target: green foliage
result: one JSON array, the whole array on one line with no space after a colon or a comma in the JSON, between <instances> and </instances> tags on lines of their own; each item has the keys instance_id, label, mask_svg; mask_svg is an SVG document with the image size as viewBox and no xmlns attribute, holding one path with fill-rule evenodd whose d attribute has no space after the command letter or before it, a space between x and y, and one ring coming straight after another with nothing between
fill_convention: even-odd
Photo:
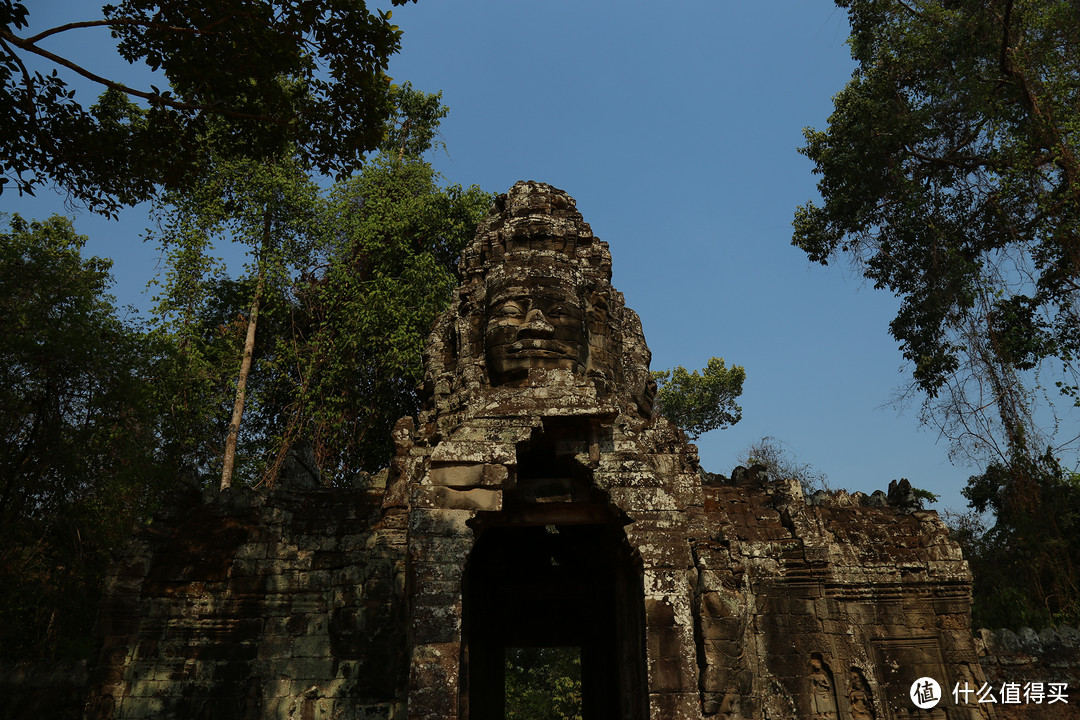
<instances>
[{"instance_id":1,"label":"green foliage","mask_svg":"<svg viewBox=\"0 0 1080 720\"><path fill-rule=\"evenodd\" d=\"M321 469L332 480L344 480L361 470L378 470L392 457L389 430L399 417L416 414L423 367L422 352L431 324L448 303L456 281L455 268L461 252L492 199L478 188L440 187L430 165L416 158L401 160L383 157L370 162L359 176L336 186L331 194L326 225L332 229L321 252L327 259L327 268L297 287L301 317L297 332L282 344L280 378L292 384L287 392L297 413L284 444L304 435L313 442ZM296 374L285 373L285 365L300 368Z\"/></svg>"},{"instance_id":2,"label":"green foliage","mask_svg":"<svg viewBox=\"0 0 1080 720\"><path fill-rule=\"evenodd\" d=\"M91 208L113 212L118 206L149 198L157 185L175 189L195 188L209 158L277 157L292 146L304 164L325 172L347 172L382 141L389 100L388 58L399 49L401 31L389 22L390 12L370 12L361 0L322 0L289 4L272 0L216 0L199 4L177 0L121 0L102 9L102 17L27 35L28 6L16 0L0 1L0 103L7 117L0 127L0 157L4 158L0 190L8 182L24 193L53 180ZM140 62L164 74L170 89L134 88L95 74L40 47L41 40L91 27L108 27L118 42L118 54L130 63ZM71 71L103 87L98 103L86 108L59 73L29 73L24 61L31 57Z\"/></svg>"},{"instance_id":3,"label":"green foliage","mask_svg":"<svg viewBox=\"0 0 1080 720\"><path fill-rule=\"evenodd\" d=\"M913 487L912 490L914 497L920 501L926 501L930 503L936 503L940 497L939 494L920 488Z\"/></svg>"},{"instance_id":4,"label":"green foliage","mask_svg":"<svg viewBox=\"0 0 1080 720\"><path fill-rule=\"evenodd\" d=\"M268 160L216 158L213 164L208 165L197 187L187 191L165 193L154 206L159 229L155 237L169 255L167 261L168 274L167 293L158 299L157 313L165 315L181 312L199 292L199 282L218 267L208 254L217 242L236 242L247 247L252 258L248 271L256 275L261 266L268 274L268 280L281 282L287 279L289 270L307 261L311 246L319 230L321 200L318 189L294 153Z\"/></svg>"},{"instance_id":5,"label":"green foliage","mask_svg":"<svg viewBox=\"0 0 1080 720\"><path fill-rule=\"evenodd\" d=\"M171 383L168 413L161 419L166 428L163 436L169 443L167 450L173 464L193 471L202 478L220 474L225 443L237 390L237 376L245 341L251 302L257 279L248 275L235 279L219 274L202 282L205 295L184 324L156 325L152 334L162 342L175 344L176 350L169 358ZM263 368L274 361L275 348L291 326L295 302L290 285L277 285L265 288L259 316L259 330L254 347L254 370L248 378L246 409L244 413L235 472L239 482L253 484L264 475L268 464L274 461L276 451L266 438L279 432L284 421L280 408L281 400L274 395L273 380Z\"/></svg>"},{"instance_id":6,"label":"green foliage","mask_svg":"<svg viewBox=\"0 0 1080 720\"><path fill-rule=\"evenodd\" d=\"M261 278L263 289L235 468L241 483L272 482L290 445L300 439L312 442L321 471L330 482L346 482L359 472L379 470L391 458L390 429L399 417L417 412L417 387L422 377L422 349L433 320L448 304L458 258L492 199L477 188L439 187L437 175L418 154L428 149L446 112L435 95L415 91L408 84L394 90L395 125L388 128L388 150L368 162L360 173L321 195L294 159L273 162L222 160L197 192L167 196L170 204L162 206L161 239L170 257L157 310L164 322L160 329L181 347L188 385L180 392L172 422L188 430L187 463L205 475L220 466L250 310ZM210 255L216 243L242 241L257 258L239 280L230 279Z\"/></svg>"},{"instance_id":7,"label":"green foliage","mask_svg":"<svg viewBox=\"0 0 1080 720\"><path fill-rule=\"evenodd\" d=\"M692 440L706 432L736 424L741 418L741 408L735 401L742 391L745 372L741 366L726 367L723 358L710 358L704 370L690 372L681 366L666 371L654 371L652 374L658 385L656 400L658 411L672 422L685 430Z\"/></svg>"},{"instance_id":8,"label":"green foliage","mask_svg":"<svg viewBox=\"0 0 1080 720\"><path fill-rule=\"evenodd\" d=\"M233 477L229 422L221 433L221 417L239 424L240 416L233 413L240 395L249 425L262 420L260 431L245 433L249 437L261 437L281 423L275 411L261 413L257 403L247 404L248 395L258 398L257 385L263 378L242 372L242 358L248 350L262 355L274 343L263 341L269 329L287 327L287 298L293 278L310 263L324 225L324 203L317 188L294 156L258 162L247 159L217 159L197 188L185 193L167 192L156 206L159 233L155 236L169 259L161 293L155 300L159 332L179 345L189 381L180 391L172 422L187 429L191 438L185 463L204 473L222 456L229 458L228 485ZM232 241L247 246L251 259L244 279L231 281L209 254L216 244ZM254 462L241 462L240 475L250 482L261 472L269 450L239 453ZM254 345L246 344L250 328Z\"/></svg>"},{"instance_id":9,"label":"green foliage","mask_svg":"<svg viewBox=\"0 0 1080 720\"><path fill-rule=\"evenodd\" d=\"M76 235L68 219L57 216L43 222L29 223L16 215L0 238L0 313L6 320L0 339L0 507L0 655L6 659L38 656L72 658L88 653L97 595L110 552L152 511L169 476L158 455L160 391L157 385L170 350L119 319L108 293L110 261L79 256L86 238Z\"/></svg>"},{"instance_id":10,"label":"green foliage","mask_svg":"<svg viewBox=\"0 0 1080 720\"><path fill-rule=\"evenodd\" d=\"M1005 461L1014 449L1039 447L1033 422L1035 394L1025 384L1025 371L1051 366L1065 395L1077 386L1076 360L1080 345L1080 7L1070 0L914 0L837 0L850 14L852 55L859 65L848 85L837 95L827 131L808 129L803 153L815 163L823 205L807 204L795 213L793 242L821 264L839 256L850 258L871 282L901 298L901 308L889 327L913 367L913 384L928 397L926 417L937 423L963 453Z\"/></svg>"},{"instance_id":11,"label":"green foliage","mask_svg":"<svg viewBox=\"0 0 1080 720\"><path fill-rule=\"evenodd\" d=\"M440 122L448 114L449 109L441 103L442 91L432 94L412 89L411 83L407 82L401 86L391 85L391 112L386 124L386 131L379 150L387 157L396 157L399 161L406 157L417 159L433 147Z\"/></svg>"},{"instance_id":12,"label":"green foliage","mask_svg":"<svg viewBox=\"0 0 1080 720\"><path fill-rule=\"evenodd\" d=\"M1025 457L1017 458L1011 463L992 463L983 474L971 477L964 492L975 513L952 523L955 537L961 542L974 575L973 623L980 627L1041 627L1063 623L1075 625L1080 621L1080 474L1065 471L1049 451L1033 461ZM993 512L994 524L986 529L978 519L986 512Z\"/></svg>"},{"instance_id":13,"label":"green foliage","mask_svg":"<svg viewBox=\"0 0 1080 720\"><path fill-rule=\"evenodd\" d=\"M505 686L506 708L505 717L509 720L580 720L582 716L580 649L572 647L554 647L550 648L507 648Z\"/></svg>"}]
</instances>

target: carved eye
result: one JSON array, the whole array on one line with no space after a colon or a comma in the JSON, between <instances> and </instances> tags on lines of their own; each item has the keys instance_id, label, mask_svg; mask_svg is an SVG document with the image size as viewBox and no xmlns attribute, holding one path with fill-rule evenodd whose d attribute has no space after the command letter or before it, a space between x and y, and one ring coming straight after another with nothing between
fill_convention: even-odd
<instances>
[{"instance_id":1,"label":"carved eye","mask_svg":"<svg viewBox=\"0 0 1080 720\"><path fill-rule=\"evenodd\" d=\"M498 317L511 317L524 315L525 311L523 307L517 303L512 302L508 302L498 307L498 309L493 314Z\"/></svg>"},{"instance_id":2,"label":"carved eye","mask_svg":"<svg viewBox=\"0 0 1080 720\"><path fill-rule=\"evenodd\" d=\"M557 305L550 308L545 314L547 318L562 318L573 317L574 314L569 307L561 305Z\"/></svg>"}]
</instances>

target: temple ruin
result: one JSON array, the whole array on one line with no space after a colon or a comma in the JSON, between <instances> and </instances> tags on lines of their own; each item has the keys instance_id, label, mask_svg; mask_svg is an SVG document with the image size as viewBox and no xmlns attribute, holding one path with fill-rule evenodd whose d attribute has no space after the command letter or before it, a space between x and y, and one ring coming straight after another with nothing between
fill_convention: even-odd
<instances>
[{"instance_id":1,"label":"temple ruin","mask_svg":"<svg viewBox=\"0 0 1080 720\"><path fill-rule=\"evenodd\" d=\"M565 192L538 182L520 182L499 198L460 261L462 282L427 342L423 411L399 422L394 432L396 456L380 484L326 489L302 471L292 472L270 493L236 488L205 498L195 486L180 489L172 509L131 542L111 575L98 629L102 647L86 712L95 719L184 718L394 720L489 720L505 717L504 667L507 648L549 646L579 649L584 720L791 719L835 720L978 719L997 716L995 706L952 702L954 683L987 681L970 624L970 573L936 512L919 510L897 487L892 496L833 493L807 497L799 483L741 467L730 479L702 471L694 444L652 408L655 389L640 321L611 284L611 256ZM933 709L921 710L911 699L912 684L922 676L937 679L943 696Z\"/></svg>"}]
</instances>

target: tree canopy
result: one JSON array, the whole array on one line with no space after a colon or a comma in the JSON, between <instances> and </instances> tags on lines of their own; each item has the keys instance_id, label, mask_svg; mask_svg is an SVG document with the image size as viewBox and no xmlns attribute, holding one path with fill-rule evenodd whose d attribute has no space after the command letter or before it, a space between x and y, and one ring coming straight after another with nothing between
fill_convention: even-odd
<instances>
[{"instance_id":1,"label":"tree canopy","mask_svg":"<svg viewBox=\"0 0 1080 720\"><path fill-rule=\"evenodd\" d=\"M166 193L158 209L160 231L153 235L167 250L169 260L158 299L159 330L179 345L188 381L179 393L172 421L188 429L187 462L204 474L221 467L223 487L233 482L229 459L235 455L241 482L273 482L289 447L300 440L311 444L324 480L341 483L384 466L390 455L390 428L399 417L416 413L424 342L432 322L450 299L458 257L490 203L490 195L475 187L444 186L422 155L431 148L446 111L438 94L422 93L407 83L391 88L393 107L379 154L369 159L359 173L321 194L294 156L267 160L225 159L215 163L199 188L187 193ZM246 244L251 260L243 275L231 279L211 256L215 244L231 241ZM221 418L233 417L224 429Z\"/></svg>"},{"instance_id":2,"label":"tree canopy","mask_svg":"<svg viewBox=\"0 0 1080 720\"><path fill-rule=\"evenodd\" d=\"M858 65L849 84L837 95L827 131L808 129L803 153L816 164L822 204L809 203L796 211L793 242L819 263L848 258L876 288L894 292L902 304L890 327L912 369L912 388L924 396L923 417L952 441L955 454L986 469L969 480L965 493L975 511L995 514L989 529L970 517L956 527L974 569L976 621L1000 624L1075 622L1080 615L1076 518L1077 477L1066 470L1064 455L1076 452L1080 346L1080 5L1069 0L837 0L850 13L852 54Z\"/></svg>"},{"instance_id":3,"label":"tree canopy","mask_svg":"<svg viewBox=\"0 0 1080 720\"><path fill-rule=\"evenodd\" d=\"M299 3L276 0L215 0L206 4L174 0L125 0L102 7L101 17L77 20L29 34L30 7L17 0L0 0L0 193L7 184L24 193L51 181L92 209L113 212L121 205L147 199L157 187L189 188L209 158L263 157L279 155L285 147L294 147L303 163L321 172L342 174L356 167L364 154L381 143L390 106L387 59L400 48L400 30L390 23L390 12L369 12L363 0L321 0ZM130 63L141 63L163 74L167 87L131 87L119 79L104 77L47 47L56 39L76 36L89 28L109 28L121 57ZM103 90L95 104L81 102L66 77L72 72ZM410 0L391 0L397 6Z\"/></svg>"},{"instance_id":4,"label":"tree canopy","mask_svg":"<svg viewBox=\"0 0 1080 720\"><path fill-rule=\"evenodd\" d=\"M808 203L796 212L793 242L821 264L839 257L850 259L876 287L896 293L902 305L890 328L912 366L914 386L928 397L927 414L969 457L1007 461L1015 447L1038 456L1051 440L1038 433L1032 383L1041 380L1062 390L1066 408L1077 399L1077 354L1080 350L1080 6L1069 0L837 0L850 13L852 54L859 66L836 100L827 131L807 129L804 152L815 164L823 204Z\"/></svg>"},{"instance_id":5,"label":"tree canopy","mask_svg":"<svg viewBox=\"0 0 1080 720\"><path fill-rule=\"evenodd\" d=\"M173 284L160 301L158 313L176 313L181 335L187 334L194 323L191 290L203 283L193 269L209 268L204 255L212 238L227 239L246 245L252 260L251 274L254 278L254 287L247 299L247 317L241 364L225 446L221 486L228 487L231 482L240 425L247 398L247 381L253 359L259 311L268 290L283 288L291 282L290 271L306 268L321 226L323 202L314 183L294 155L260 161L222 158L217 159L197 187L185 192L168 192L160 214L163 222L162 244L171 250Z\"/></svg>"},{"instance_id":6,"label":"tree canopy","mask_svg":"<svg viewBox=\"0 0 1080 720\"><path fill-rule=\"evenodd\" d=\"M76 235L69 220L56 216L42 222L28 222L15 215L0 236L0 310L6 327L0 335L0 472L0 657L15 658L37 655L78 656L87 650L100 579L113 548L127 537L137 519L146 519L171 476L161 451L160 401L168 395L167 382L158 383L159 361L169 353L129 323L120 320L108 294L110 261L80 256L86 238Z\"/></svg>"},{"instance_id":7,"label":"tree canopy","mask_svg":"<svg viewBox=\"0 0 1080 720\"><path fill-rule=\"evenodd\" d=\"M723 359L714 357L709 360L705 368L700 371L687 371L682 365L670 370L652 372L658 386L656 404L660 413L687 432L691 439L695 439L706 432L736 424L741 418L741 407L734 401L741 394L745 373L744 369L737 365L727 368Z\"/></svg>"},{"instance_id":8,"label":"tree canopy","mask_svg":"<svg viewBox=\"0 0 1080 720\"><path fill-rule=\"evenodd\" d=\"M976 627L1028 626L1037 627L1066 623L1075 625L1080 619L1080 473L1066 471L1050 453L1038 458L1017 458L1011 463L991 463L983 473L972 477L964 491L974 511L950 519L954 537L960 542L973 573L973 622ZM988 511L993 513L993 520L986 524L981 517Z\"/></svg>"},{"instance_id":9,"label":"tree canopy","mask_svg":"<svg viewBox=\"0 0 1080 720\"><path fill-rule=\"evenodd\" d=\"M458 279L456 270L461 251L474 235L479 221L490 206L492 196L476 186L439 185L439 176L420 158L377 157L358 176L338 184L329 196L326 267L298 289L297 332L303 336L304 344L290 343L288 347L299 348L303 356L289 363L301 371L287 376L293 383L300 423L289 430L294 437L305 436L313 442L316 457L327 476L340 480L363 470L378 470L391 458L390 429L399 417L415 414L419 408L418 388L423 378L422 351L432 324L447 305Z\"/></svg>"}]
</instances>

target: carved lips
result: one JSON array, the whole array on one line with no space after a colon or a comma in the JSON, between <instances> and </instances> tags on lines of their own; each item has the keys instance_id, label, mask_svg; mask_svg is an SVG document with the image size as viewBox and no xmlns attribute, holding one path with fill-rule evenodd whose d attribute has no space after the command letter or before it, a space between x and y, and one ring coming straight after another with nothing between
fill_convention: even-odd
<instances>
[{"instance_id":1,"label":"carved lips","mask_svg":"<svg viewBox=\"0 0 1080 720\"><path fill-rule=\"evenodd\" d=\"M509 345L506 349L507 354L519 357L541 357L577 359L577 348L569 344L555 340L533 339L524 339Z\"/></svg>"}]
</instances>

